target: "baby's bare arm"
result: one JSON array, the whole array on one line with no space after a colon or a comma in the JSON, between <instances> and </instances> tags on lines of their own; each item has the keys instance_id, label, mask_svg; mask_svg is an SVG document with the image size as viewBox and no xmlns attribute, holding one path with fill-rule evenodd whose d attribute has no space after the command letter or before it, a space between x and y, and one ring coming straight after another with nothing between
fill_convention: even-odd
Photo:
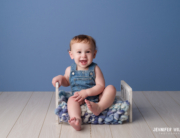
<instances>
[{"instance_id":1,"label":"baby's bare arm","mask_svg":"<svg viewBox=\"0 0 180 138\"><path fill-rule=\"evenodd\" d=\"M93 87L85 90L87 94L87 96L95 96L103 92L103 91L105 87L105 82L104 77L99 67L97 66L95 66L95 68L96 80L95 78L96 85Z\"/></svg>"},{"instance_id":2,"label":"baby's bare arm","mask_svg":"<svg viewBox=\"0 0 180 138\"><path fill-rule=\"evenodd\" d=\"M56 86L56 82L60 83L59 84L59 88L61 86L65 86L66 87L70 85L69 81L70 67L67 67L66 71L65 72L64 77L63 75L59 75L55 77L52 79L52 83L54 87Z\"/></svg>"}]
</instances>

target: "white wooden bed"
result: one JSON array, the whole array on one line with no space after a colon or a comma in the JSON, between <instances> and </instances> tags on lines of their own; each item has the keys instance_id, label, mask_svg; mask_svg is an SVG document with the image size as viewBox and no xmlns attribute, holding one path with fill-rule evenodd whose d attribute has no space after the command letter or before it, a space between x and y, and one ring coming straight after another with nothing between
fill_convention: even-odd
<instances>
[{"instance_id":1,"label":"white wooden bed","mask_svg":"<svg viewBox=\"0 0 180 138\"><path fill-rule=\"evenodd\" d=\"M128 100L130 104L129 111L128 109L129 122L132 122L133 121L132 106L132 101L133 93L132 89L125 81L121 80L121 85L120 83L121 89L121 94L119 98L124 101ZM55 94L55 105L56 105L55 107L57 108L59 104L58 102L59 86L58 82L56 83ZM59 121L60 123L59 118L56 114L56 119L59 124Z\"/></svg>"}]
</instances>

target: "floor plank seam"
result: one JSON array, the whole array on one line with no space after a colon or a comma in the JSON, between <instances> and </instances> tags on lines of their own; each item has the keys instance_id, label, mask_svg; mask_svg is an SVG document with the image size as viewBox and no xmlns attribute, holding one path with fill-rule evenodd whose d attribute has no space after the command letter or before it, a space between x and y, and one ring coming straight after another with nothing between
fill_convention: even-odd
<instances>
[{"instance_id":1,"label":"floor plank seam","mask_svg":"<svg viewBox=\"0 0 180 138\"><path fill-rule=\"evenodd\" d=\"M167 92L165 92L177 103L180 107L180 104Z\"/></svg>"},{"instance_id":2,"label":"floor plank seam","mask_svg":"<svg viewBox=\"0 0 180 138\"><path fill-rule=\"evenodd\" d=\"M164 121L168 128L169 127L170 127L163 118L156 109L149 100L144 93L145 92L142 92L146 98L152 106L154 109L162 119ZM175 134L174 136L177 138Z\"/></svg>"},{"instance_id":3,"label":"floor plank seam","mask_svg":"<svg viewBox=\"0 0 180 138\"><path fill-rule=\"evenodd\" d=\"M90 138L92 138L91 126L90 124Z\"/></svg>"},{"instance_id":4,"label":"floor plank seam","mask_svg":"<svg viewBox=\"0 0 180 138\"><path fill-rule=\"evenodd\" d=\"M45 117L40 130L38 137L39 138L40 135L45 121L48 113L48 111L50 107L54 93L53 93L48 107Z\"/></svg>"},{"instance_id":5,"label":"floor plank seam","mask_svg":"<svg viewBox=\"0 0 180 138\"><path fill-rule=\"evenodd\" d=\"M133 101L133 102L137 108L139 112L145 121L148 127L155 138L156 138L156 137L152 131L149 125L143 115L140 110L136 104L134 100Z\"/></svg>"},{"instance_id":6,"label":"floor plank seam","mask_svg":"<svg viewBox=\"0 0 180 138\"><path fill-rule=\"evenodd\" d=\"M31 98L33 94L33 91L32 93L26 104L18 117L11 129L8 134L6 138L8 138L8 137L15 125L18 120L23 112L28 103Z\"/></svg>"},{"instance_id":7,"label":"floor plank seam","mask_svg":"<svg viewBox=\"0 0 180 138\"><path fill-rule=\"evenodd\" d=\"M109 126L111 134L111 137L113 138L113 137L110 125Z\"/></svg>"},{"instance_id":8,"label":"floor plank seam","mask_svg":"<svg viewBox=\"0 0 180 138\"><path fill-rule=\"evenodd\" d=\"M59 136L59 138L60 138L61 133L62 129L62 123L57 125L61 125Z\"/></svg>"}]
</instances>

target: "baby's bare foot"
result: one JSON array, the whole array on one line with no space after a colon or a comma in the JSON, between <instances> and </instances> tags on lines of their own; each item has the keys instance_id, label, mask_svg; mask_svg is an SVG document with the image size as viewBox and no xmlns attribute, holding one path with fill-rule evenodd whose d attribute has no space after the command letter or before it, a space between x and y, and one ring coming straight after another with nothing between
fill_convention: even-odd
<instances>
[{"instance_id":1,"label":"baby's bare foot","mask_svg":"<svg viewBox=\"0 0 180 138\"><path fill-rule=\"evenodd\" d=\"M94 113L93 114L97 116L98 115L101 113L101 109L97 103L92 102L85 99L85 101L89 109L90 110Z\"/></svg>"},{"instance_id":2,"label":"baby's bare foot","mask_svg":"<svg viewBox=\"0 0 180 138\"><path fill-rule=\"evenodd\" d=\"M76 130L79 131L81 130L81 119L79 119L74 117L69 120L68 121L71 126Z\"/></svg>"}]
</instances>

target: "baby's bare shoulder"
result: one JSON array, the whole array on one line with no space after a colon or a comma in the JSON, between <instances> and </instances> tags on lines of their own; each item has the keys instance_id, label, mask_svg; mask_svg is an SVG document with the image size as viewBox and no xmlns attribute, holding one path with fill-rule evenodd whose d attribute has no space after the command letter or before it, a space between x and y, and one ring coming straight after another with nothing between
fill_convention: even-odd
<instances>
[{"instance_id":1,"label":"baby's bare shoulder","mask_svg":"<svg viewBox=\"0 0 180 138\"><path fill-rule=\"evenodd\" d=\"M95 67L95 73L97 74L98 73L102 73L100 68L97 64Z\"/></svg>"},{"instance_id":2,"label":"baby's bare shoulder","mask_svg":"<svg viewBox=\"0 0 180 138\"><path fill-rule=\"evenodd\" d=\"M95 78L96 84L101 84L99 85L105 86L105 82L103 74L100 68L98 68L100 67L96 65L95 67L95 71L96 79Z\"/></svg>"},{"instance_id":3,"label":"baby's bare shoulder","mask_svg":"<svg viewBox=\"0 0 180 138\"><path fill-rule=\"evenodd\" d=\"M64 76L67 78L69 78L71 69L71 66L70 66L66 68Z\"/></svg>"}]
</instances>

